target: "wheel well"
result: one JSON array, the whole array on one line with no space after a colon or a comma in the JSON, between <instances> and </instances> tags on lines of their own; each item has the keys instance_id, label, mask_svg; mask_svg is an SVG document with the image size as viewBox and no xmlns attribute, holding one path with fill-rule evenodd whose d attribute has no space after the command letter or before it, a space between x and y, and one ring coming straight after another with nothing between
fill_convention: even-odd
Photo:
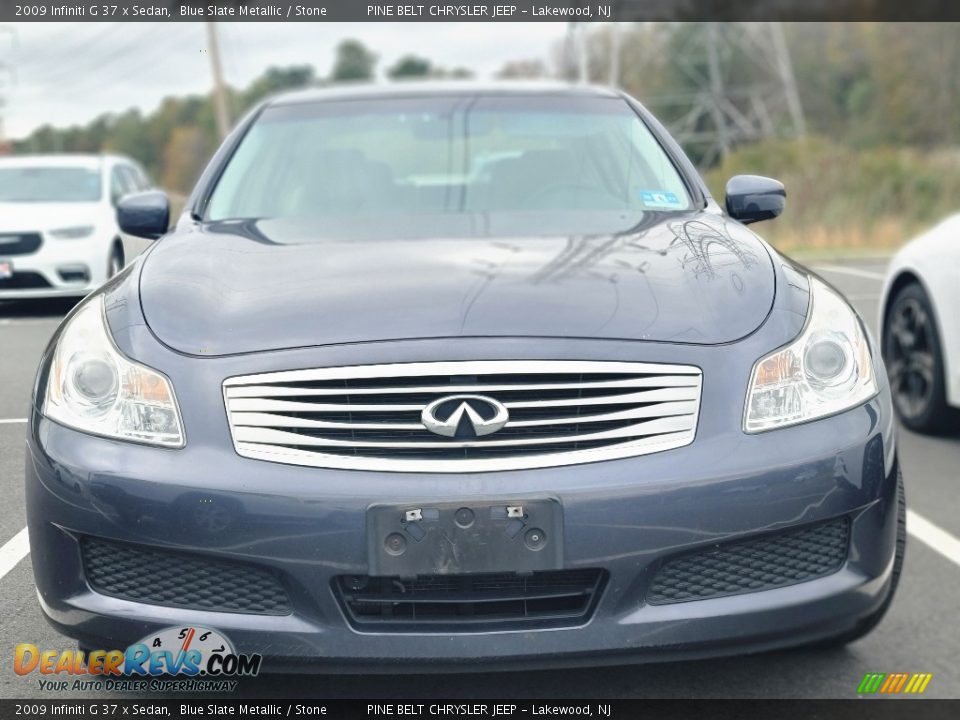
<instances>
[{"instance_id":1,"label":"wheel well","mask_svg":"<svg viewBox=\"0 0 960 720\"><path fill-rule=\"evenodd\" d=\"M902 271L895 279L891 285L886 297L884 306L882 309L883 314L881 328L885 335L887 324L887 320L893 300L902 289L912 284L917 284L923 287L919 277L910 271ZM885 336L881 338L881 342L885 340Z\"/></svg>"}]
</instances>

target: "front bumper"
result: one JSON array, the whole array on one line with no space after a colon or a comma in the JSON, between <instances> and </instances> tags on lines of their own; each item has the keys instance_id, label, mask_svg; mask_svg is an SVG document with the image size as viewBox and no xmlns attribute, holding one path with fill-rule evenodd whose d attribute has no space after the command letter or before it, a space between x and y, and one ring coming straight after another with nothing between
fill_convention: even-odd
<instances>
[{"instance_id":1,"label":"front bumper","mask_svg":"<svg viewBox=\"0 0 960 720\"><path fill-rule=\"evenodd\" d=\"M636 458L552 469L460 475L418 475L340 471L280 465L238 457L229 445L194 440L181 451L160 450L88 436L63 427L34 413L30 426L26 473L30 539L38 593L45 614L59 630L91 647L122 648L165 626L193 623L224 631L239 651L263 653L267 670L361 668L365 671L397 666L419 672L437 668L661 660L763 650L820 639L848 630L878 609L889 593L896 534L896 465L890 404L885 389L879 397L851 411L813 423L757 435L710 433L684 448ZM351 626L331 587L334 576L368 573L365 516L372 502L415 504L488 500L520 501L550 493L563 507L565 569L603 568L608 582L588 623L573 627L453 632L371 632ZM85 535L251 562L283 577L294 607L292 614L273 616L188 610L123 600L93 592L84 575L77 539ZM825 577L777 589L668 605L651 605L644 601L652 570L664 559L698 547L840 518L851 519L849 555L840 570ZM215 523L196 509L213 501L221 510Z\"/></svg>"}]
</instances>

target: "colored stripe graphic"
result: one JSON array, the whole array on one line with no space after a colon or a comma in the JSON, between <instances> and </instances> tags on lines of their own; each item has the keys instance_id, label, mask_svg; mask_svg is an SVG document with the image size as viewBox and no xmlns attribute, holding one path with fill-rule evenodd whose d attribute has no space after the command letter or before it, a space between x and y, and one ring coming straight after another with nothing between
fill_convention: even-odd
<instances>
[{"instance_id":1,"label":"colored stripe graphic","mask_svg":"<svg viewBox=\"0 0 960 720\"><path fill-rule=\"evenodd\" d=\"M866 673L857 689L857 694L897 694L901 693L908 694L920 694L924 692L932 679L932 673Z\"/></svg>"},{"instance_id":2,"label":"colored stripe graphic","mask_svg":"<svg viewBox=\"0 0 960 720\"><path fill-rule=\"evenodd\" d=\"M898 678L898 680L894 687L889 691L892 693L899 693L902 689L908 679L910 675L907 673L901 673Z\"/></svg>"},{"instance_id":3,"label":"colored stripe graphic","mask_svg":"<svg viewBox=\"0 0 960 720\"><path fill-rule=\"evenodd\" d=\"M879 688L881 683L886 676L884 673L867 673L864 677L860 685L857 690L858 694L874 694Z\"/></svg>"},{"instance_id":4,"label":"colored stripe graphic","mask_svg":"<svg viewBox=\"0 0 960 720\"><path fill-rule=\"evenodd\" d=\"M899 678L899 674L895 673L890 673L887 677L880 689L880 693L884 694L890 692L892 687L894 686Z\"/></svg>"}]
</instances>

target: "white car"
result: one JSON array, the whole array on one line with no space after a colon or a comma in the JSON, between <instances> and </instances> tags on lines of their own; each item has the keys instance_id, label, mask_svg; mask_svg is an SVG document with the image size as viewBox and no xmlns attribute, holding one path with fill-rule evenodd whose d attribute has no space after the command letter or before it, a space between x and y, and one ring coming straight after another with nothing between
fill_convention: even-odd
<instances>
[{"instance_id":1,"label":"white car","mask_svg":"<svg viewBox=\"0 0 960 720\"><path fill-rule=\"evenodd\" d=\"M0 300L43 297L84 296L121 270L125 264L123 238L117 225L115 204L123 195L148 189L150 184L143 170L133 161L122 157L93 155L36 155L0 158Z\"/></svg>"},{"instance_id":2,"label":"white car","mask_svg":"<svg viewBox=\"0 0 960 720\"><path fill-rule=\"evenodd\" d=\"M904 425L916 431L956 433L960 426L960 293L960 214L948 218L901 249L893 259L881 298L880 313L882 348L896 408Z\"/></svg>"}]
</instances>

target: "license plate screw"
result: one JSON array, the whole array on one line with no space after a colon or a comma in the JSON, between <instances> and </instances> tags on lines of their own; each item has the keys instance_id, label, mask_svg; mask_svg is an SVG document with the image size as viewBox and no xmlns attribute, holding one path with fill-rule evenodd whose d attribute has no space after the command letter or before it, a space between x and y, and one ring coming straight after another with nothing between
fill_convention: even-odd
<instances>
[{"instance_id":1,"label":"license plate screw","mask_svg":"<svg viewBox=\"0 0 960 720\"><path fill-rule=\"evenodd\" d=\"M422 509L417 509L407 510L405 513L405 522L416 522L422 520Z\"/></svg>"},{"instance_id":2,"label":"license plate screw","mask_svg":"<svg viewBox=\"0 0 960 720\"><path fill-rule=\"evenodd\" d=\"M507 518L523 518L524 514L523 507L521 506L507 506Z\"/></svg>"},{"instance_id":3,"label":"license plate screw","mask_svg":"<svg viewBox=\"0 0 960 720\"><path fill-rule=\"evenodd\" d=\"M346 578L346 583L349 588L354 591L358 591L363 589L367 586L368 582L366 578L361 576L350 576Z\"/></svg>"}]
</instances>

